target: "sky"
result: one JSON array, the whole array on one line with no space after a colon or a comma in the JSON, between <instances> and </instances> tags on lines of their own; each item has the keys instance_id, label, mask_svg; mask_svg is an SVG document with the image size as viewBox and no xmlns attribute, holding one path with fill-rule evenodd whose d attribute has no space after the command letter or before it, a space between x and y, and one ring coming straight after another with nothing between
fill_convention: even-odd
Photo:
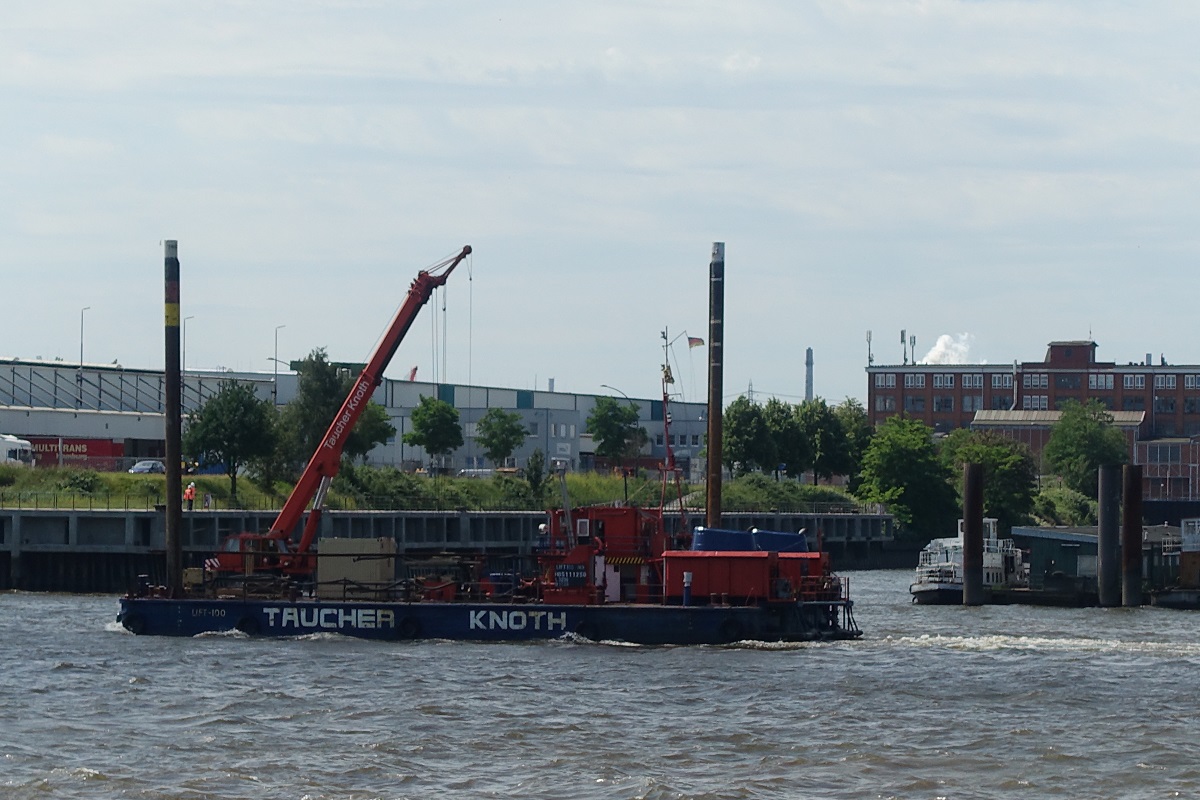
<instances>
[{"instance_id":1,"label":"sky","mask_svg":"<svg viewBox=\"0 0 1200 800\"><path fill-rule=\"evenodd\" d=\"M1200 61L1194 56L1200 4L1188 3L825 0L644 2L189 2L46 0L6 6L0 47L0 357L61 359L156 369L163 366L163 240L178 240L187 368L265 371L322 347L334 361L365 362L417 272L470 244L475 252L420 315L386 375L492 386L609 394L657 397L665 331L681 399L706 399L707 348L687 348L687 335L708 339L708 276L712 242L726 243L724 402L753 389L755 399L803 400L805 348L813 347L815 393L831 402L866 397L868 342L876 365L901 363L900 330L915 338L919 357L963 364L1042 359L1049 341L1094 338L1100 360L1200 364L1192 307L1200 242Z\"/></svg>"}]
</instances>

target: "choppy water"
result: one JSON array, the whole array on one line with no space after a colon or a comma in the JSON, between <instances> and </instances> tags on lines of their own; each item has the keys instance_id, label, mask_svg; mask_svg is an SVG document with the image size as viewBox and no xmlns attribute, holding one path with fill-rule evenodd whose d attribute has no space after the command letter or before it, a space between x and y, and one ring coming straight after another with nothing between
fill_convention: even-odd
<instances>
[{"instance_id":1,"label":"choppy water","mask_svg":"<svg viewBox=\"0 0 1200 800\"><path fill-rule=\"evenodd\" d=\"M1199 614L1161 610L914 607L907 600L908 571L851 573L863 641L822 645L655 648L568 642L523 644L373 643L327 636L288 640L253 640L234 635L180 640L131 636L115 626L116 598L18 594L0 595L0 798L514 798L1152 798L1200 796L1200 728L1193 691L1200 681Z\"/></svg>"}]
</instances>

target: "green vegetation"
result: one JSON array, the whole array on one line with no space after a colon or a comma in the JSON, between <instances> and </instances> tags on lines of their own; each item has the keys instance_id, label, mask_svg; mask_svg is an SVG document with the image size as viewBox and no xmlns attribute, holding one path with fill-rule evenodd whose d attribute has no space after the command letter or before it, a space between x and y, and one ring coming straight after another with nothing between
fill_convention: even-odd
<instances>
[{"instance_id":1,"label":"green vegetation","mask_svg":"<svg viewBox=\"0 0 1200 800\"><path fill-rule=\"evenodd\" d=\"M403 435L403 440L406 444L423 447L431 457L443 456L462 446L463 442L462 428L459 423L459 411L447 402L430 397L421 396L419 404L412 412L411 417L413 430Z\"/></svg>"},{"instance_id":2,"label":"green vegetation","mask_svg":"<svg viewBox=\"0 0 1200 800\"><path fill-rule=\"evenodd\" d=\"M1035 498L1034 512L1042 523L1048 525L1079 526L1095 525L1097 521L1097 502L1065 486L1045 487Z\"/></svg>"},{"instance_id":3,"label":"green vegetation","mask_svg":"<svg viewBox=\"0 0 1200 800\"><path fill-rule=\"evenodd\" d=\"M933 442L931 429L918 420L892 416L878 428L863 457L862 482L859 495L865 501L886 504L902 527L903 537L911 541L922 542L936 537L952 535L959 510L952 484L953 472L940 457Z\"/></svg>"},{"instance_id":4,"label":"green vegetation","mask_svg":"<svg viewBox=\"0 0 1200 800\"><path fill-rule=\"evenodd\" d=\"M31 507L138 509L151 508L165 501L165 476L158 474L139 474L99 472L72 468L41 468L33 469L0 467L0 505ZM235 508L266 509L278 507L278 500L254 487L240 487L237 499L232 496L230 480L226 475L184 475L185 482L194 481L197 485L197 509L202 508L202 500L205 494L211 495L214 508Z\"/></svg>"},{"instance_id":5,"label":"green vegetation","mask_svg":"<svg viewBox=\"0 0 1200 800\"><path fill-rule=\"evenodd\" d=\"M586 430L593 435L596 455L622 465L626 459L634 459L648 440L648 434L645 429L636 425L639 418L639 406L631 402L621 403L610 397L597 397L592 411L586 421Z\"/></svg>"},{"instance_id":6,"label":"green vegetation","mask_svg":"<svg viewBox=\"0 0 1200 800\"><path fill-rule=\"evenodd\" d=\"M559 479L551 476L535 486L524 477L501 474L488 478L431 477L401 472L393 468L347 464L333 482L327 505L330 509L430 510L463 508L538 511L562 505ZM83 508L151 508L165 501L165 476L104 473L65 468L33 469L2 467L0 471L0 506ZM753 475L723 484L723 508L727 511L800 511L855 506L855 498L839 490ZM629 478L597 473L568 473L566 479L570 502L575 506L623 501L627 485L630 503L648 507L657 506L662 498L662 483L655 477L637 474ZM197 511L203 511L202 497L211 495L213 509L243 508L265 510L277 509L292 486L281 483L274 492L263 492L255 484L244 484L233 499L229 477L222 475L184 475L184 481L196 481L198 493ZM685 505L694 510L703 508L704 492L684 484ZM678 499L673 485L667 488L667 502Z\"/></svg>"},{"instance_id":7,"label":"green vegetation","mask_svg":"<svg viewBox=\"0 0 1200 800\"><path fill-rule=\"evenodd\" d=\"M240 468L251 460L266 458L278 448L278 436L274 418L275 410L269 401L257 399L253 385L231 381L223 384L217 394L209 399L202 408L190 415L182 443L184 451L200 462L222 465L229 480L231 497L237 497L237 476Z\"/></svg>"},{"instance_id":8,"label":"green vegetation","mask_svg":"<svg viewBox=\"0 0 1200 800\"><path fill-rule=\"evenodd\" d=\"M732 402L725 410L723 421L723 453L724 465L735 478L755 471L772 472L778 464L778 451L768 425L768 419L764 408L746 397L742 396Z\"/></svg>"},{"instance_id":9,"label":"green vegetation","mask_svg":"<svg viewBox=\"0 0 1200 800\"><path fill-rule=\"evenodd\" d=\"M954 431L942 440L940 449L942 459L958 479L955 484L961 508L963 466L969 463L981 464L983 468L983 515L997 518L1001 533L1006 534L1015 525L1025 524L1033 510L1038 478L1036 466L1028 448L1023 444L993 432L960 429Z\"/></svg>"},{"instance_id":10,"label":"green vegetation","mask_svg":"<svg viewBox=\"0 0 1200 800\"><path fill-rule=\"evenodd\" d=\"M499 408L490 408L478 422L476 438L478 443L484 450L486 457L497 467L502 467L517 447L524 443L528 433L519 414L512 412L506 412Z\"/></svg>"},{"instance_id":11,"label":"green vegetation","mask_svg":"<svg viewBox=\"0 0 1200 800\"><path fill-rule=\"evenodd\" d=\"M358 376L339 369L328 361L324 348L313 350L300 364L297 397L285 406L281 413L281 428L286 434L282 442L284 455L290 462L303 463L315 451L346 399ZM390 422L386 410L380 404L370 401L345 441L343 455L350 461L364 457L375 445L385 442L397 432Z\"/></svg>"},{"instance_id":12,"label":"green vegetation","mask_svg":"<svg viewBox=\"0 0 1200 800\"><path fill-rule=\"evenodd\" d=\"M1113 417L1099 401L1091 400L1085 405L1072 400L1063 405L1061 418L1053 427L1048 441L1043 451L1046 461L1071 489L1090 498L1097 496L1099 466L1111 464L1124 464L1127 460L1127 444L1124 436L1113 424Z\"/></svg>"},{"instance_id":13,"label":"green vegetation","mask_svg":"<svg viewBox=\"0 0 1200 800\"><path fill-rule=\"evenodd\" d=\"M780 481L761 474L753 474L725 483L722 488L722 507L725 512L774 510L793 512L838 508L844 510L856 508L860 501L843 491L830 487L811 486L794 481ZM702 498L697 498L698 504L702 506Z\"/></svg>"}]
</instances>

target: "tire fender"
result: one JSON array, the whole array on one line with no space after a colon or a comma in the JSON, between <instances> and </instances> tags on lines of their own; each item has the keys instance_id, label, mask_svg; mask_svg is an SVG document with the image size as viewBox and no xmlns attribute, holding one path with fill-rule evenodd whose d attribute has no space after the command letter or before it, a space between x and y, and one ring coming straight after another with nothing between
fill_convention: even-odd
<instances>
[{"instance_id":1,"label":"tire fender","mask_svg":"<svg viewBox=\"0 0 1200 800\"><path fill-rule=\"evenodd\" d=\"M398 622L396 630L396 638L403 640L411 640L420 638L421 634L421 627L419 621L415 618L407 615Z\"/></svg>"}]
</instances>

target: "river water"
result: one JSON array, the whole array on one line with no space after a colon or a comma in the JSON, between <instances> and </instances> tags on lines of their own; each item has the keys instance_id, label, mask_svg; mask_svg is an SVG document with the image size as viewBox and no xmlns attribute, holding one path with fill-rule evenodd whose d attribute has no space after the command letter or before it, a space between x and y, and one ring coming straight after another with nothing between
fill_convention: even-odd
<instances>
[{"instance_id":1,"label":"river water","mask_svg":"<svg viewBox=\"0 0 1200 800\"><path fill-rule=\"evenodd\" d=\"M849 573L863 640L846 643L775 646L639 647L567 641L523 644L373 643L326 635L290 640L254 640L237 634L187 639L133 637L115 625L115 597L0 594L0 798L512 798L1155 798L1200 796L1200 729L1191 692L1200 682L1196 613L1152 609L1047 609L1006 606L974 608L911 606L907 571Z\"/></svg>"}]
</instances>

